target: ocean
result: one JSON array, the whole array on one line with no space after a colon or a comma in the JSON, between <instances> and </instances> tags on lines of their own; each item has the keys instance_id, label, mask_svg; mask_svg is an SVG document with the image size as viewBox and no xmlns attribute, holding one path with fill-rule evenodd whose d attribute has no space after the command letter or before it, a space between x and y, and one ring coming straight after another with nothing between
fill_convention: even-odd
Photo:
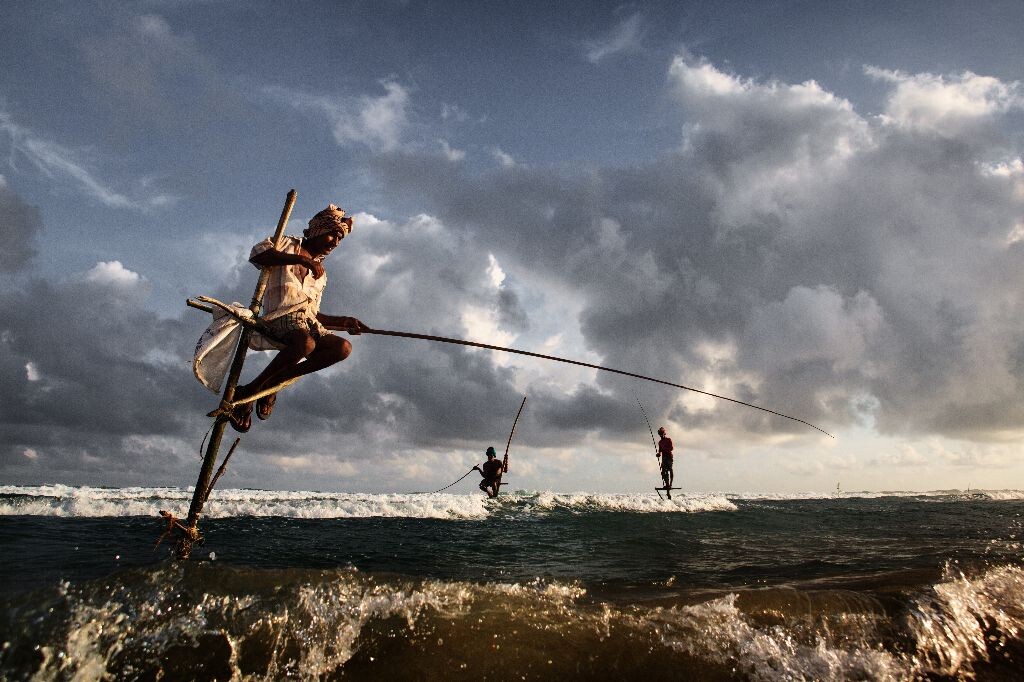
<instances>
[{"instance_id":1,"label":"ocean","mask_svg":"<svg viewBox=\"0 0 1024 682\"><path fill-rule=\"evenodd\" d=\"M0 486L0 676L5 680L277 680L281 679L432 680L670 679L675 680L1011 680L1024 678L1024 567L1021 544L1024 491L958 491L767 495L737 493L683 494L668 502L650 494L603 494L514 491L490 501L479 494L382 494L217 490L200 525L204 540L187 563L173 560L169 543L154 547L164 528L159 509L185 515L192 491L172 488L91 488Z\"/></svg>"}]
</instances>

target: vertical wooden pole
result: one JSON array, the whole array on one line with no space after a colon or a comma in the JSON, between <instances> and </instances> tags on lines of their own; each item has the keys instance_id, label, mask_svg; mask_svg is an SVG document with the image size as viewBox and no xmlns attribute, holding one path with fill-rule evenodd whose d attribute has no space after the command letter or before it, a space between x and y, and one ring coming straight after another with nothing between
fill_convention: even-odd
<instances>
[{"instance_id":1,"label":"vertical wooden pole","mask_svg":"<svg viewBox=\"0 0 1024 682\"><path fill-rule=\"evenodd\" d=\"M181 559L189 558L194 541L199 537L197 526L205 500L223 436L229 420L225 415L216 418L195 489L186 523L186 530L179 534L176 550L177 557ZM250 329L243 327L229 373L222 400L230 402L233 398L242 369L250 338ZM296 192L293 188L288 194L273 238L275 246L280 246L280 241L296 200ZM269 274L266 269L262 269L249 308L255 316L259 314Z\"/></svg>"}]
</instances>

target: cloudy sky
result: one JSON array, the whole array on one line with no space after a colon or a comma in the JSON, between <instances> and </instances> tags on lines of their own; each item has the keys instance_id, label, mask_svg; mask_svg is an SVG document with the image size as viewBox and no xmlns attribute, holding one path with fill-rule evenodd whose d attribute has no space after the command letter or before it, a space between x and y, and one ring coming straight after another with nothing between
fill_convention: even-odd
<instances>
[{"instance_id":1,"label":"cloudy sky","mask_svg":"<svg viewBox=\"0 0 1024 682\"><path fill-rule=\"evenodd\" d=\"M1024 488L1024 161L1022 3L871 2L557 3L162 1L37 2L6 2L0 41L0 484L189 485L196 481L201 443L217 398L192 378L191 352L209 317L183 305L189 295L248 302L258 273L246 260L250 246L271 233L289 188L299 193L289 233L331 201L356 216L355 231L328 260L324 312L357 316L372 327L457 337L578 359L701 388L800 417L836 435L834 440L802 424L665 386L519 356L378 336L356 337L350 359L283 392L272 419L244 436L224 484L234 487L401 492L436 489L463 474L490 444L502 452L519 402L529 396L513 445L510 484L533 490L647 491L658 479L651 439L635 397L677 443L677 481L689 491L763 491ZM267 362L267 354L250 355L246 378Z\"/></svg>"}]
</instances>

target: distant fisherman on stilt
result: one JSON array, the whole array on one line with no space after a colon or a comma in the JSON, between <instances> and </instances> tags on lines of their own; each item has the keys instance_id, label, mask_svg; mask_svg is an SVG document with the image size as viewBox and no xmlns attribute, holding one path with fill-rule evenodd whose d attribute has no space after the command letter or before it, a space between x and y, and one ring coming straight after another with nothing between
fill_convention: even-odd
<instances>
[{"instance_id":1,"label":"distant fisherman on stilt","mask_svg":"<svg viewBox=\"0 0 1024 682\"><path fill-rule=\"evenodd\" d=\"M673 442L667 435L666 429L662 425L657 432L660 438L656 455L660 459L661 474L667 496L670 500L674 476L673 465Z\"/></svg>"},{"instance_id":2,"label":"distant fisherman on stilt","mask_svg":"<svg viewBox=\"0 0 1024 682\"><path fill-rule=\"evenodd\" d=\"M261 318L267 329L283 342L269 344L280 351L260 374L249 383L237 387L234 398L236 402L291 379L323 369L347 358L352 350L350 342L332 334L329 330L341 330L355 335L369 328L354 317L326 315L319 310L327 278L322 262L352 230L354 221L340 208L332 204L312 217L301 239L285 235L277 248L269 237L252 248L249 261L258 268L269 270L270 277L263 301L263 314ZM251 425L252 401L236 406L228 417L235 431L247 432ZM256 400L255 409L261 419L268 419L276 401L276 392Z\"/></svg>"},{"instance_id":3,"label":"distant fisherman on stilt","mask_svg":"<svg viewBox=\"0 0 1024 682\"><path fill-rule=\"evenodd\" d=\"M501 485L501 481L503 470L503 462L496 459L496 450L492 447L488 447L486 451L487 460L481 467L480 465L474 466L474 469L480 472L482 477L479 487L482 491L486 492L490 498L497 497Z\"/></svg>"}]
</instances>

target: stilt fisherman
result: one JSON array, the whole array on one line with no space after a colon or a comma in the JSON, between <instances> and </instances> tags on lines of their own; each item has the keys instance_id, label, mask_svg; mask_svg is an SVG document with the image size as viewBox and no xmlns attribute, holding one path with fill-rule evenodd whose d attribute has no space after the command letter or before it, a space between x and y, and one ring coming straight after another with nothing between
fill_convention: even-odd
<instances>
[{"instance_id":1,"label":"stilt fisherman","mask_svg":"<svg viewBox=\"0 0 1024 682\"><path fill-rule=\"evenodd\" d=\"M247 384L238 386L235 393L235 400L243 399L287 380L323 369L347 358L353 349L349 341L333 334L329 330L338 330L356 334L369 328L354 317L328 315L320 312L320 304L327 278L322 262L353 229L353 220L338 206L331 204L310 220L302 239L284 235L278 249L269 237L252 248L249 261L258 268L269 269L270 275L263 301L263 314L261 318L283 343L267 342L280 351L257 377ZM229 417L235 431L248 432L254 403L250 402L236 407ZM276 400L276 392L256 400L255 409L260 420L269 418Z\"/></svg>"},{"instance_id":2,"label":"stilt fisherman","mask_svg":"<svg viewBox=\"0 0 1024 682\"><path fill-rule=\"evenodd\" d=\"M668 498L671 499L671 491L674 477L673 464L673 444L671 439L667 436L667 432L664 426L658 428L658 434L660 438L656 455L660 459L661 475Z\"/></svg>"},{"instance_id":3,"label":"stilt fisherman","mask_svg":"<svg viewBox=\"0 0 1024 682\"><path fill-rule=\"evenodd\" d=\"M503 469L503 464L501 460L497 460L494 447L488 447L486 451L487 460L481 467L480 465L474 466L474 469L480 472L482 477L479 487L482 491L486 492L490 498L497 497L500 488Z\"/></svg>"}]
</instances>

